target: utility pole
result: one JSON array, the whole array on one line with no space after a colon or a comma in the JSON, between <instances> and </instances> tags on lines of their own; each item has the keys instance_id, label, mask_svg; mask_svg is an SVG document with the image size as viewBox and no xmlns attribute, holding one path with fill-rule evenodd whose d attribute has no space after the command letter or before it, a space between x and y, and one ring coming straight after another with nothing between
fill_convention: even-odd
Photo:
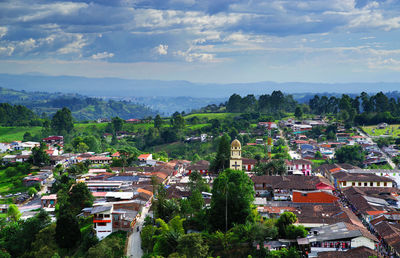
<instances>
[{"instance_id":1,"label":"utility pole","mask_svg":"<svg viewBox=\"0 0 400 258\"><path fill-rule=\"evenodd\" d=\"M225 210L225 234L227 231L227 226L228 222L227 224L228 216L227 202L228 192L228 183L226 180L225 193L226 197Z\"/></svg>"}]
</instances>

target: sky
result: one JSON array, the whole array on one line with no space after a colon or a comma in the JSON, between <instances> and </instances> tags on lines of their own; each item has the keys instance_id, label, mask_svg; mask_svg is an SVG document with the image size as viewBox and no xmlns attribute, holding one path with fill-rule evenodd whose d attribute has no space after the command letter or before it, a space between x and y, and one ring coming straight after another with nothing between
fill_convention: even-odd
<instances>
[{"instance_id":1,"label":"sky","mask_svg":"<svg viewBox=\"0 0 400 258\"><path fill-rule=\"evenodd\" d=\"M91 77L114 77L136 79L185 80L195 82L236 83L264 81L289 82L400 82L400 1L395 0L379 1L357 0L286 0L92 0L53 1L37 0L1 0L0 5L0 73L23 74L69 75Z\"/></svg>"}]
</instances>

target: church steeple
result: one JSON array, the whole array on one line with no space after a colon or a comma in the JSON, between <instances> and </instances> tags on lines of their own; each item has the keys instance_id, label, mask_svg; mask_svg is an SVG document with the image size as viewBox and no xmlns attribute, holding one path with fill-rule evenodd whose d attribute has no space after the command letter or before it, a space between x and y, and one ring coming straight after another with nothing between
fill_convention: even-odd
<instances>
[{"instance_id":1,"label":"church steeple","mask_svg":"<svg viewBox=\"0 0 400 258\"><path fill-rule=\"evenodd\" d=\"M231 144L231 155L230 164L230 168L234 170L242 170L242 166L241 149L241 143L236 138Z\"/></svg>"}]
</instances>

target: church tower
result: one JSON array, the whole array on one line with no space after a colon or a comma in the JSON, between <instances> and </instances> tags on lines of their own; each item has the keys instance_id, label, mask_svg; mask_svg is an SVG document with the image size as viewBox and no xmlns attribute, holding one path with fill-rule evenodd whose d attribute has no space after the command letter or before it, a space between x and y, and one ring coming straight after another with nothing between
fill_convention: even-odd
<instances>
[{"instance_id":1,"label":"church tower","mask_svg":"<svg viewBox=\"0 0 400 258\"><path fill-rule=\"evenodd\" d=\"M242 170L242 165L241 148L241 144L236 138L231 144L231 152L230 165L230 169L237 170Z\"/></svg>"}]
</instances>

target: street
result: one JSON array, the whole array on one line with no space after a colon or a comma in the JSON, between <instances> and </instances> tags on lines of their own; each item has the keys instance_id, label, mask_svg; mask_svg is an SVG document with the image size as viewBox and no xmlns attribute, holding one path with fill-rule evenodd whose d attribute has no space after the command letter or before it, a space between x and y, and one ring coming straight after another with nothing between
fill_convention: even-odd
<instances>
[{"instance_id":1,"label":"street","mask_svg":"<svg viewBox=\"0 0 400 258\"><path fill-rule=\"evenodd\" d=\"M141 258L143 254L143 252L141 248L141 239L140 234L143 224L145 218L151 206L150 204L148 207L144 207L141 215L138 219L136 223L132 233L129 237L128 240L127 253L127 257L134 258ZM137 231L138 226L140 229L140 231Z\"/></svg>"}]
</instances>

